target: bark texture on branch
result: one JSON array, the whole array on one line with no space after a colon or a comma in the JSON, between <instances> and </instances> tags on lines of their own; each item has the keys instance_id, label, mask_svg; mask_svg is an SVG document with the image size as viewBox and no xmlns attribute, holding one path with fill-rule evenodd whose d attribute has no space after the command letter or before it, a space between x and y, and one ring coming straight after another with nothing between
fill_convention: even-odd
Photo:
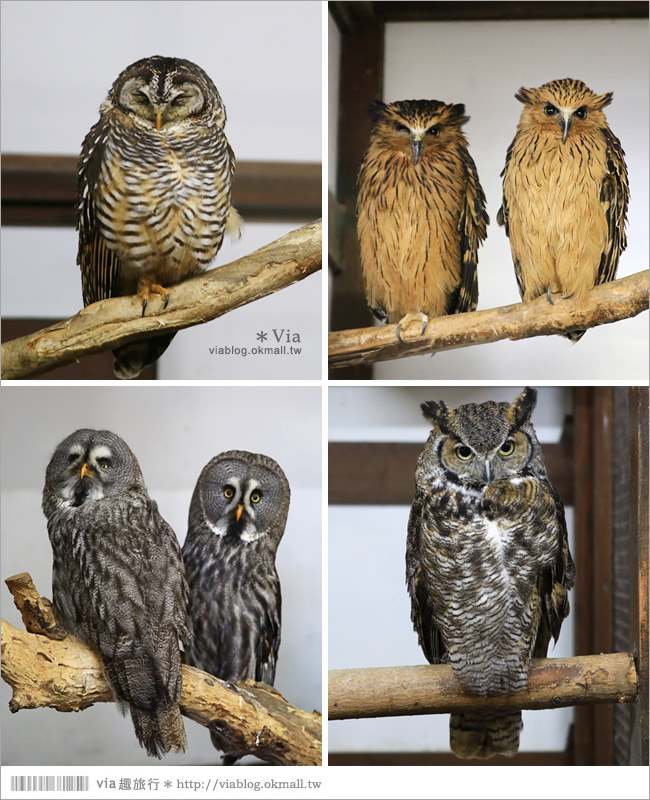
<instances>
[{"instance_id":1,"label":"bark texture on branch","mask_svg":"<svg viewBox=\"0 0 650 800\"><path fill-rule=\"evenodd\" d=\"M251 754L271 764L318 766L322 761L322 718L319 712L310 713L291 705L274 689L261 683L246 681L236 685L218 679L193 667L183 666L183 684L180 705L183 714L204 726L216 725L220 733L230 741L240 755ZM63 711L78 711L98 702L113 702L113 696L105 679L101 662L97 655L71 635L67 635L62 641L52 637L52 628L49 624L40 634L23 631L2 620L2 677L13 689L10 711L48 707ZM29 628L36 629L39 617L48 616L49 601L39 596L26 572L5 580L11 591L20 598L26 591L30 598L27 610L21 609L27 615Z\"/></svg>"},{"instance_id":2,"label":"bark texture on branch","mask_svg":"<svg viewBox=\"0 0 650 800\"><path fill-rule=\"evenodd\" d=\"M372 363L488 343L507 339L516 340L589 328L636 316L648 308L649 286L648 269L630 276L595 287L579 302L572 298L549 303L545 295L530 303L520 303L497 308L430 319L424 335L411 337L404 343L398 342L395 324L352 330L336 331L329 334L329 364L332 368Z\"/></svg>"},{"instance_id":3,"label":"bark texture on branch","mask_svg":"<svg viewBox=\"0 0 650 800\"><path fill-rule=\"evenodd\" d=\"M322 263L321 222L317 221L296 230L243 258L190 279L169 288L170 299L166 309L162 309L162 300L151 302L144 317L140 300L135 296L113 298L92 304L68 319L37 332L2 344L2 379L19 379L35 377L56 367L71 363L84 356L103 351L137 338L175 331L212 320L228 312L287 287L319 270Z\"/></svg>"},{"instance_id":4,"label":"bark texture on branch","mask_svg":"<svg viewBox=\"0 0 650 800\"><path fill-rule=\"evenodd\" d=\"M503 710L555 708L575 705L597 703L634 702L637 695L637 676L632 654L616 653L557 659L535 659L530 671L527 688L506 697L483 698L465 693L448 665L429 665L330 671L328 676L329 720L343 719L481 711L488 708Z\"/></svg>"}]
</instances>

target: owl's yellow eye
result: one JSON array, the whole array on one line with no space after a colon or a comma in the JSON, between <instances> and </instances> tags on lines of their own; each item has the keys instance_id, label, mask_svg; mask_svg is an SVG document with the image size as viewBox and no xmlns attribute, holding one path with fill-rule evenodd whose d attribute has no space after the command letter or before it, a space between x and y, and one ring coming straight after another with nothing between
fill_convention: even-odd
<instances>
[{"instance_id":1,"label":"owl's yellow eye","mask_svg":"<svg viewBox=\"0 0 650 800\"><path fill-rule=\"evenodd\" d=\"M515 445L513 439L508 439L501 447L499 450L499 454L505 456L511 456L515 449Z\"/></svg>"},{"instance_id":2,"label":"owl's yellow eye","mask_svg":"<svg viewBox=\"0 0 650 800\"><path fill-rule=\"evenodd\" d=\"M553 116L557 114L558 110L553 104L549 103L545 105L544 110L544 114L547 116Z\"/></svg>"},{"instance_id":3,"label":"owl's yellow eye","mask_svg":"<svg viewBox=\"0 0 650 800\"><path fill-rule=\"evenodd\" d=\"M409 128L405 125L401 123L396 123L395 126L395 131L401 133L410 133Z\"/></svg>"},{"instance_id":4,"label":"owl's yellow eye","mask_svg":"<svg viewBox=\"0 0 650 800\"><path fill-rule=\"evenodd\" d=\"M110 460L106 458L99 458L101 459L97 459L97 464L103 469L101 470L105 470L109 469L110 465Z\"/></svg>"},{"instance_id":5,"label":"owl's yellow eye","mask_svg":"<svg viewBox=\"0 0 650 800\"><path fill-rule=\"evenodd\" d=\"M435 136L439 136L440 134L440 129L436 126L431 126L427 131L428 134Z\"/></svg>"},{"instance_id":6,"label":"owl's yellow eye","mask_svg":"<svg viewBox=\"0 0 650 800\"><path fill-rule=\"evenodd\" d=\"M584 120L587 116L587 110L584 106L579 108L575 111L575 116L579 119Z\"/></svg>"},{"instance_id":7,"label":"owl's yellow eye","mask_svg":"<svg viewBox=\"0 0 650 800\"><path fill-rule=\"evenodd\" d=\"M468 446L458 444L455 449L455 452L458 458L463 461L470 461L474 454L472 450Z\"/></svg>"},{"instance_id":8,"label":"owl's yellow eye","mask_svg":"<svg viewBox=\"0 0 650 800\"><path fill-rule=\"evenodd\" d=\"M235 496L233 495L235 494L234 489L230 486L225 486L223 492L224 496L228 499L230 499Z\"/></svg>"},{"instance_id":9,"label":"owl's yellow eye","mask_svg":"<svg viewBox=\"0 0 650 800\"><path fill-rule=\"evenodd\" d=\"M250 497L251 502L256 504L256 503L260 502L261 498L261 494L258 492L253 492Z\"/></svg>"}]
</instances>

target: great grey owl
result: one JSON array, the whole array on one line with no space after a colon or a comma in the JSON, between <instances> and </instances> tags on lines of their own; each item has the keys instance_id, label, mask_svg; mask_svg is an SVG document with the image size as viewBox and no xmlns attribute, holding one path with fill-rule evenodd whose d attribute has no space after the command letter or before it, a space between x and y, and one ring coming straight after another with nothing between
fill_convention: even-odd
<instances>
[{"instance_id":1,"label":"great grey owl","mask_svg":"<svg viewBox=\"0 0 650 800\"><path fill-rule=\"evenodd\" d=\"M151 295L160 294L166 307L170 295L165 287L203 271L220 250L226 229L235 234L241 220L231 205L231 184L236 162L224 132L227 113L214 83L200 67L184 59L153 56L133 63L117 77L100 109L100 118L85 138L78 164L77 210L79 234L78 264L81 268L84 305L107 298L137 293L141 300L143 316ZM153 338L135 340L114 349L116 376L131 379L163 353L175 334L163 333Z\"/></svg>"},{"instance_id":2,"label":"great grey owl","mask_svg":"<svg viewBox=\"0 0 650 800\"><path fill-rule=\"evenodd\" d=\"M284 472L271 457L233 449L216 456L203 468L196 485L189 510L188 533L182 549L190 592L188 607L188 626L193 635L193 643L186 651L186 662L222 679L234 682L251 679L273 685L281 633L281 591L275 564L276 551L284 532L290 501L290 488ZM224 763L232 763L240 756L215 728L210 731L214 746L225 753Z\"/></svg>"},{"instance_id":3,"label":"great grey owl","mask_svg":"<svg viewBox=\"0 0 650 800\"><path fill-rule=\"evenodd\" d=\"M526 687L531 657L545 657L550 638L558 639L562 622L569 612L568 591L573 586L575 570L569 550L563 504L547 476L542 450L530 419L536 402L536 391L526 388L512 404L491 402L463 405L453 411L442 402L424 402L422 410L433 428L418 461L415 477L416 491L409 518L406 557L406 579L411 602L411 618L421 646L430 663L448 662L465 691L481 696L506 695ZM451 714L450 747L459 758L488 758L497 754L512 756L518 751L521 711Z\"/></svg>"},{"instance_id":4,"label":"great grey owl","mask_svg":"<svg viewBox=\"0 0 650 800\"><path fill-rule=\"evenodd\" d=\"M128 707L138 740L150 756L161 757L165 752L185 750L186 736L178 704L182 682L179 637L186 645L191 641L185 618L188 591L179 543L146 491L138 462L124 441L111 431L78 429L58 445L47 467L42 503L53 553L53 602L56 619L64 628L98 653L119 709L124 713Z\"/></svg>"}]
</instances>

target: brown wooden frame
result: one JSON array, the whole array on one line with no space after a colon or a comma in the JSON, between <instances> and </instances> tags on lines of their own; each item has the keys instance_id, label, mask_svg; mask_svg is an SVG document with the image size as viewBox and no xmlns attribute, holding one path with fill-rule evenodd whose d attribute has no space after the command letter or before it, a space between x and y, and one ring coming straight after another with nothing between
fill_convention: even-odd
<instances>
[{"instance_id":1,"label":"brown wooden frame","mask_svg":"<svg viewBox=\"0 0 650 800\"><path fill-rule=\"evenodd\" d=\"M548 753L520 753L513 759L494 758L487 762L464 762L447 753L330 753L329 765L487 764L492 765L575 765L648 764L648 387L638 387L579 387L574 389L574 416L566 419L560 443L543 447L550 478L566 505L574 505L575 531L573 555L577 566L576 586L571 594L576 656L605 652L630 652L634 653L639 682L639 698L635 704L576 706L572 736L565 751ZM329 504L411 504L414 466L422 445L406 443L331 443L329 449ZM614 512L621 520L617 539Z\"/></svg>"}]
</instances>

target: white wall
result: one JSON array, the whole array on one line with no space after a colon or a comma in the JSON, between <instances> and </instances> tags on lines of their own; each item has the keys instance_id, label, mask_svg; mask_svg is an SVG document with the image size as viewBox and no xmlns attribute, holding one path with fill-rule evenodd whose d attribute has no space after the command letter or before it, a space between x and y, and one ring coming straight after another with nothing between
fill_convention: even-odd
<instances>
[{"instance_id":1,"label":"white wall","mask_svg":"<svg viewBox=\"0 0 650 800\"><path fill-rule=\"evenodd\" d=\"M186 58L200 65L215 81L228 111L227 136L238 160L321 162L321 4L317 2L59 2L2 2L2 151L78 155L84 136L98 118L99 106L115 78L127 65L148 55L161 54ZM190 331L180 333L160 362L160 378L320 378L321 273L316 274L288 289ZM17 317L67 317L81 308L80 275L76 264L77 234L73 229L4 228L2 240L2 315ZM251 347L257 331L286 328L299 333L304 347L300 356L264 356L251 368L251 358L210 356L208 348L216 343ZM249 253L306 222L289 220L279 223L247 223L240 243L224 245L213 265L217 266Z\"/></svg>"},{"instance_id":2,"label":"white wall","mask_svg":"<svg viewBox=\"0 0 650 800\"><path fill-rule=\"evenodd\" d=\"M409 506L329 506L328 519L328 669L413 665L426 663L410 620L410 603L405 584L405 548ZM443 400L453 408L468 402L512 401L523 387L388 387L371 386L358 388L332 387L328 393L329 441L420 441L423 447L431 428L420 412L420 403L429 400ZM449 715L419 716L329 722L329 752L405 752L432 751L449 752ZM574 712L570 709L524 712L524 730L521 737L521 752L563 749ZM565 414L571 410L571 389L540 386L533 421L541 443L558 442ZM565 622L557 646L548 652L551 657L573 656L573 620L571 614ZM574 509L567 507L567 525L572 542Z\"/></svg>"},{"instance_id":3,"label":"white wall","mask_svg":"<svg viewBox=\"0 0 650 800\"><path fill-rule=\"evenodd\" d=\"M465 129L486 197L490 221L487 240L479 252L479 310L519 302L508 239L495 220L501 201L501 177L507 148L513 137L522 106L513 96L520 86L536 86L553 79L565 77L581 78L595 93L614 92L613 103L605 110L610 125L626 152L631 194L628 223L628 246L619 263L619 278L648 268L648 71L647 20L578 20L570 21L407 23L386 24L385 50L384 101L389 102L404 99L436 99L449 103L464 102L470 120ZM615 379L645 381L648 375L648 313L589 331L576 346L561 337L539 337L518 342L505 341L435 354L434 358L420 356L377 364L374 373L377 379L413 378L510 380ZM334 142L329 140L330 158L335 157Z\"/></svg>"},{"instance_id":4,"label":"white wall","mask_svg":"<svg viewBox=\"0 0 650 800\"><path fill-rule=\"evenodd\" d=\"M283 598L282 640L275 685L289 702L309 710L321 708L321 393L319 388L155 387L131 384L107 387L2 387L2 519L2 578L28 570L41 594L51 597L51 551L40 503L46 465L58 442L79 427L108 428L124 438L138 458L149 491L182 543L186 535L189 504L200 470L215 454L232 448L262 452L276 459L287 475L292 492L288 523L276 557ZM12 691L3 681L0 687L0 717L3 764L75 764L154 765L137 744L130 720L121 718L113 704L100 704L77 714L63 714L48 709L26 710L12 716L7 707ZM219 762L206 731L186 718L189 747L186 754L165 756L164 764L207 764ZM15 626L24 627L3 582L1 594L2 616Z\"/></svg>"}]
</instances>

